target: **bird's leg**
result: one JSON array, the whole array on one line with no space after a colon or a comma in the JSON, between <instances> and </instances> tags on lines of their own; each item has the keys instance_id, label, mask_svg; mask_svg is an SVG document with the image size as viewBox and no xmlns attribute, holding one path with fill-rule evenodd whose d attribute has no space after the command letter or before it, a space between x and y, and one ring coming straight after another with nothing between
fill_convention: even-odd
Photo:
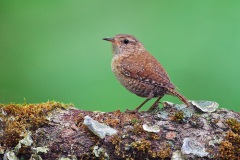
<instances>
[{"instance_id":1,"label":"bird's leg","mask_svg":"<svg viewBox=\"0 0 240 160\"><path fill-rule=\"evenodd\" d=\"M151 99L154 97L153 91L151 91L146 100L142 103L135 109L133 110L128 110L128 108L126 112L131 113L138 113L139 109L146 103Z\"/></svg>"},{"instance_id":2,"label":"bird's leg","mask_svg":"<svg viewBox=\"0 0 240 160\"><path fill-rule=\"evenodd\" d=\"M147 98L144 102L139 105L135 110L135 111L139 112L138 111L144 104L150 100L150 99Z\"/></svg>"},{"instance_id":3,"label":"bird's leg","mask_svg":"<svg viewBox=\"0 0 240 160\"><path fill-rule=\"evenodd\" d=\"M149 111L151 111L155 109L156 107L157 105L158 107L158 103L162 97L163 96L158 97L157 99L153 104L148 110Z\"/></svg>"},{"instance_id":4,"label":"bird's leg","mask_svg":"<svg viewBox=\"0 0 240 160\"><path fill-rule=\"evenodd\" d=\"M154 97L153 90L152 90L145 101L137 107L137 108L133 111L138 112L139 109L147 102Z\"/></svg>"},{"instance_id":5,"label":"bird's leg","mask_svg":"<svg viewBox=\"0 0 240 160\"><path fill-rule=\"evenodd\" d=\"M137 108L133 110L128 110L128 108L126 112L131 113L138 113L139 109L147 102L151 99L149 99L147 98L144 102L140 104Z\"/></svg>"}]
</instances>

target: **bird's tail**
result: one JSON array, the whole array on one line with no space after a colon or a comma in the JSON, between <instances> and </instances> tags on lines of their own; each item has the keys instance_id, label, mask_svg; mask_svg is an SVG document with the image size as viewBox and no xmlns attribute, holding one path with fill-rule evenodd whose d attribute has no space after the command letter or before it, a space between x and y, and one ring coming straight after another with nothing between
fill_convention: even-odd
<instances>
[{"instance_id":1,"label":"bird's tail","mask_svg":"<svg viewBox=\"0 0 240 160\"><path fill-rule=\"evenodd\" d=\"M167 93L171 95L176 96L184 103L188 106L189 106L189 103L187 99L182 95L175 90L171 88L168 88L168 89Z\"/></svg>"}]
</instances>

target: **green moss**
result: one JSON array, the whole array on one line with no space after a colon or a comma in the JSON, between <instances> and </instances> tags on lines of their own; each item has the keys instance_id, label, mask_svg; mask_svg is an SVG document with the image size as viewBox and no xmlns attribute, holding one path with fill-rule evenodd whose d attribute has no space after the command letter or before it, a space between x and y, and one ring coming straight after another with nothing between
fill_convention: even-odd
<instances>
[{"instance_id":1,"label":"green moss","mask_svg":"<svg viewBox=\"0 0 240 160\"><path fill-rule=\"evenodd\" d=\"M169 144L164 144L166 143L162 144L162 147L157 151L152 151L151 156L153 158L157 158L157 159L161 158L162 159L169 158L171 156L171 152L172 152Z\"/></svg>"},{"instance_id":2,"label":"green moss","mask_svg":"<svg viewBox=\"0 0 240 160\"><path fill-rule=\"evenodd\" d=\"M0 143L2 146L7 145L5 146L13 147L17 145L20 139L21 140L27 133L27 131L33 131L49 123L48 122L46 115L47 116L49 111L50 111L56 108L66 108L67 106L63 104L56 102L46 102L48 103L36 104L18 104L0 105L1 112L0 117L2 120L2 124L3 134L0 138Z\"/></svg>"},{"instance_id":3,"label":"green moss","mask_svg":"<svg viewBox=\"0 0 240 160\"><path fill-rule=\"evenodd\" d=\"M135 124L133 127L133 132L135 135L142 134L144 133L142 132L145 132L142 127L143 126L139 124Z\"/></svg>"},{"instance_id":4,"label":"green moss","mask_svg":"<svg viewBox=\"0 0 240 160\"><path fill-rule=\"evenodd\" d=\"M228 132L226 136L224 141L222 141L219 147L219 152L217 156L216 157L217 159L228 160L239 160L240 146L240 136L237 134L232 132Z\"/></svg>"},{"instance_id":5,"label":"green moss","mask_svg":"<svg viewBox=\"0 0 240 160\"><path fill-rule=\"evenodd\" d=\"M141 122L142 121L136 118L134 118L131 120L131 124L133 124L133 125Z\"/></svg>"},{"instance_id":6,"label":"green moss","mask_svg":"<svg viewBox=\"0 0 240 160\"><path fill-rule=\"evenodd\" d=\"M117 135L114 135L111 140L111 141L114 146L114 153L119 156L120 155L121 147L122 143L121 136Z\"/></svg>"},{"instance_id":7,"label":"green moss","mask_svg":"<svg viewBox=\"0 0 240 160\"><path fill-rule=\"evenodd\" d=\"M172 117L171 115L171 120L179 122L182 122L184 118L184 114L183 111L180 111L176 112Z\"/></svg>"},{"instance_id":8,"label":"green moss","mask_svg":"<svg viewBox=\"0 0 240 160\"><path fill-rule=\"evenodd\" d=\"M232 131L227 132L226 137L225 135L225 140L221 142L218 150L219 152L216 158L226 160L230 160L228 159L235 160L239 160L240 146L240 124L236 119L230 118L231 119L227 119L226 122L231 129Z\"/></svg>"},{"instance_id":9,"label":"green moss","mask_svg":"<svg viewBox=\"0 0 240 160\"><path fill-rule=\"evenodd\" d=\"M148 132L148 137L147 138L151 140L160 140L160 136L158 134L150 132Z\"/></svg>"},{"instance_id":10,"label":"green moss","mask_svg":"<svg viewBox=\"0 0 240 160\"><path fill-rule=\"evenodd\" d=\"M152 145L151 141L150 141L143 139L142 140L134 142L131 143L131 148L132 146L133 150L139 151L137 153L141 155L141 157L146 157L150 158L159 159L159 158L164 159L171 156L171 149L169 144L163 143L159 149L155 148L153 144Z\"/></svg>"},{"instance_id":11,"label":"green moss","mask_svg":"<svg viewBox=\"0 0 240 160\"><path fill-rule=\"evenodd\" d=\"M231 119L227 119L226 122L231 129L234 133L240 134L240 121L239 123L236 119L230 118Z\"/></svg>"},{"instance_id":12,"label":"green moss","mask_svg":"<svg viewBox=\"0 0 240 160\"><path fill-rule=\"evenodd\" d=\"M149 149L151 145L151 142L147 140L143 139L144 140L133 142L131 144L132 148L137 150L142 153L144 153L148 152Z\"/></svg>"}]
</instances>

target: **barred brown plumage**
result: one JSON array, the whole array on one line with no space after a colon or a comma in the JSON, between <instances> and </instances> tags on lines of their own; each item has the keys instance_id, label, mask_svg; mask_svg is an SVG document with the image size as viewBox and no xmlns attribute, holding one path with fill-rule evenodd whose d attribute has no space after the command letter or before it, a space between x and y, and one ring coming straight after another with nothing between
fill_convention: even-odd
<instances>
[{"instance_id":1,"label":"barred brown plumage","mask_svg":"<svg viewBox=\"0 0 240 160\"><path fill-rule=\"evenodd\" d=\"M166 94L176 96L183 102L188 106L188 100L182 95L175 90L175 86L171 83L168 75L163 67L144 47L141 42L138 41L134 36L127 34L119 34L112 38L104 38L103 40L111 41L113 49L113 55L111 67L116 77L125 88L131 92L139 96L148 98L139 106L133 112L137 112L146 102L154 97L158 97L150 109L154 108L161 98Z\"/></svg>"}]
</instances>

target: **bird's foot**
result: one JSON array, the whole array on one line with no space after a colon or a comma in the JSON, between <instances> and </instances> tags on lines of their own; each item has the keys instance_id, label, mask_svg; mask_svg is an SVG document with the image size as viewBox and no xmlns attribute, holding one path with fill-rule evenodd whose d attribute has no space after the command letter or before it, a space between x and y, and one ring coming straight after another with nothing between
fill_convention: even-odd
<instances>
[{"instance_id":1,"label":"bird's foot","mask_svg":"<svg viewBox=\"0 0 240 160\"><path fill-rule=\"evenodd\" d=\"M133 110L126 109L125 113L135 114L139 114L139 109L137 108Z\"/></svg>"},{"instance_id":2,"label":"bird's foot","mask_svg":"<svg viewBox=\"0 0 240 160\"><path fill-rule=\"evenodd\" d=\"M159 111L159 103L162 103L160 102L156 103L154 103L148 110L147 112L155 112Z\"/></svg>"}]
</instances>

